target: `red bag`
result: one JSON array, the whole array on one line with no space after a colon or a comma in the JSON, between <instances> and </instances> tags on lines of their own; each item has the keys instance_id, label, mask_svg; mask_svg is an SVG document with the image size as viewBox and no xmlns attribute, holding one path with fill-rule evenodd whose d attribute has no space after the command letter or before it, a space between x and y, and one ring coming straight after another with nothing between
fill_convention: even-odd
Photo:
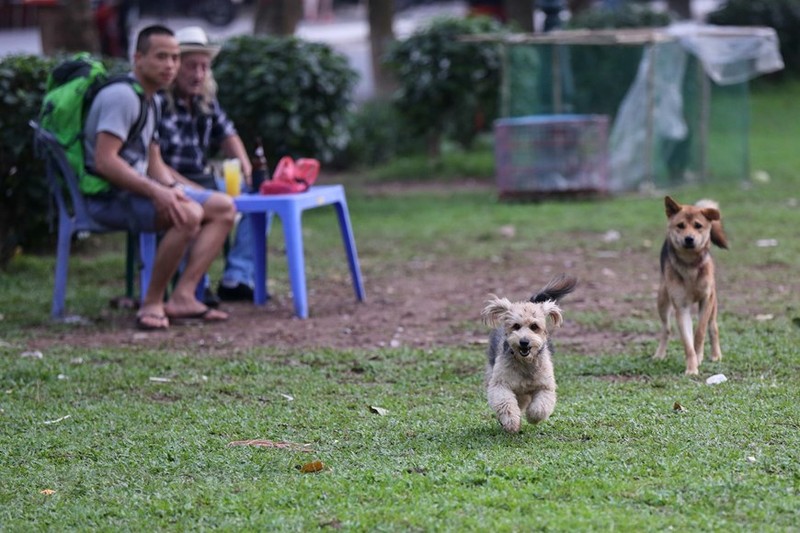
<instances>
[{"instance_id":1,"label":"red bag","mask_svg":"<svg viewBox=\"0 0 800 533\"><path fill-rule=\"evenodd\" d=\"M279 162L274 172L272 179L262 183L259 189L260 194L268 195L297 193L304 192L315 182L319 174L320 164L318 160L309 158L302 158L295 161L290 156L284 156Z\"/></svg>"}]
</instances>

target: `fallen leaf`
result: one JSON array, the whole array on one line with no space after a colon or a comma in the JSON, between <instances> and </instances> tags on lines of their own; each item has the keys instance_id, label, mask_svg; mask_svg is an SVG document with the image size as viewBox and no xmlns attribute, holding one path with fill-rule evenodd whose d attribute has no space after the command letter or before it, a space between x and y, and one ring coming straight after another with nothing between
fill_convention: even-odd
<instances>
[{"instance_id":1,"label":"fallen leaf","mask_svg":"<svg viewBox=\"0 0 800 533\"><path fill-rule=\"evenodd\" d=\"M71 417L71 415L66 415L57 419L53 420L44 421L44 424L52 424L60 422Z\"/></svg>"},{"instance_id":2,"label":"fallen leaf","mask_svg":"<svg viewBox=\"0 0 800 533\"><path fill-rule=\"evenodd\" d=\"M685 412L686 410L678 401L674 402L673 409L676 412Z\"/></svg>"},{"instance_id":3,"label":"fallen leaf","mask_svg":"<svg viewBox=\"0 0 800 533\"><path fill-rule=\"evenodd\" d=\"M288 449L294 451L309 452L313 451L310 444L304 444L282 441L276 441L254 439L250 440L234 441L228 444L228 446L249 446L282 449Z\"/></svg>"},{"instance_id":4,"label":"fallen leaf","mask_svg":"<svg viewBox=\"0 0 800 533\"><path fill-rule=\"evenodd\" d=\"M314 473L322 471L326 466L319 460L310 462L298 467L299 471L302 473Z\"/></svg>"},{"instance_id":5,"label":"fallen leaf","mask_svg":"<svg viewBox=\"0 0 800 533\"><path fill-rule=\"evenodd\" d=\"M51 495L55 493L56 491L52 489L44 489L40 491L40 494L49 495Z\"/></svg>"},{"instance_id":6,"label":"fallen leaf","mask_svg":"<svg viewBox=\"0 0 800 533\"><path fill-rule=\"evenodd\" d=\"M386 416L389 412L389 411L383 408L375 406L370 406L370 411L377 414L381 416Z\"/></svg>"}]
</instances>

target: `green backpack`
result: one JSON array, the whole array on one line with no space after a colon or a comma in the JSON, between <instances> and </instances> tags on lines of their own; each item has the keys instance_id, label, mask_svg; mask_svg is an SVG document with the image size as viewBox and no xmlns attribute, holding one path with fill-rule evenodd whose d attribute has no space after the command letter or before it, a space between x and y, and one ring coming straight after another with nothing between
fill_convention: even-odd
<instances>
[{"instance_id":1,"label":"green backpack","mask_svg":"<svg viewBox=\"0 0 800 533\"><path fill-rule=\"evenodd\" d=\"M140 135L146 123L148 106L141 85L126 74L110 76L101 61L93 58L87 53L80 53L57 65L49 75L39 119L42 127L54 134L64 149L69 163L79 179L79 185L82 192L89 195L101 193L110 190L110 183L104 179L91 174L86 168L84 156L83 135L84 121L94 98L101 89L113 83L129 83L140 97L141 103L139 117L131 128L127 139L119 151L123 151L128 143Z\"/></svg>"}]
</instances>

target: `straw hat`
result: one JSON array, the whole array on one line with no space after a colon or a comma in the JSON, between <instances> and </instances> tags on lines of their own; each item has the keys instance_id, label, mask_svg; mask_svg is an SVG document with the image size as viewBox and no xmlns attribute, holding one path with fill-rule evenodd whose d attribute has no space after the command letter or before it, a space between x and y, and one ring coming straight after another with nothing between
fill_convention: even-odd
<instances>
[{"instance_id":1,"label":"straw hat","mask_svg":"<svg viewBox=\"0 0 800 533\"><path fill-rule=\"evenodd\" d=\"M174 34L180 46L181 53L200 52L209 54L212 59L217 55L220 50L220 46L216 45L210 44L207 36L205 32L201 27L195 26L191 26L179 30Z\"/></svg>"}]
</instances>

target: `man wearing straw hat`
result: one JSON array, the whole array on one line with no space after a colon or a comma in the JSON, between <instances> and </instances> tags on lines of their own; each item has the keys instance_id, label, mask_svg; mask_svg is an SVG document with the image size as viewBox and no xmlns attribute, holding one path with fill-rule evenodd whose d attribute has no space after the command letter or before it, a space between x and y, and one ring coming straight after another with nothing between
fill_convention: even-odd
<instances>
[{"instance_id":1,"label":"man wearing straw hat","mask_svg":"<svg viewBox=\"0 0 800 533\"><path fill-rule=\"evenodd\" d=\"M175 178L180 180L182 175L190 180L189 184L215 190L218 188L215 177L208 164L208 159L219 150L228 158L235 158L240 161L245 188L249 190L252 184L251 179L252 166L243 143L234 126L221 108L216 97L216 86L211 69L211 62L219 51L219 46L212 44L201 27L192 26L176 31L176 37L181 51L181 64L174 82L168 90L159 94L162 105L162 116L159 128L161 151L165 162L176 171ZM252 252L252 232L249 222L243 217L237 228L232 246L226 258L225 268L218 289L219 298L223 300L253 300L254 266ZM218 305L218 299L207 286L204 299L207 305Z\"/></svg>"}]
</instances>

